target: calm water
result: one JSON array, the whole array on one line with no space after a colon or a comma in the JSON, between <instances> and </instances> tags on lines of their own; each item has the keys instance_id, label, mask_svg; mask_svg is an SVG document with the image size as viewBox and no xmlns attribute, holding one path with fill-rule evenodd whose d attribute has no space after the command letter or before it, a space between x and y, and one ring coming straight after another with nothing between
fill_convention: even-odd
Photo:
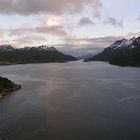
<instances>
[{"instance_id":1,"label":"calm water","mask_svg":"<svg viewBox=\"0 0 140 140\"><path fill-rule=\"evenodd\" d=\"M140 140L140 68L129 68L131 67L123 68L110 65L106 63L98 62L85 63L79 62L63 63L58 63L48 64L34 64L24 65L0 66L0 75L8 77L15 82L20 84L23 86L20 91L12 93L0 102L0 140Z\"/></svg>"}]
</instances>

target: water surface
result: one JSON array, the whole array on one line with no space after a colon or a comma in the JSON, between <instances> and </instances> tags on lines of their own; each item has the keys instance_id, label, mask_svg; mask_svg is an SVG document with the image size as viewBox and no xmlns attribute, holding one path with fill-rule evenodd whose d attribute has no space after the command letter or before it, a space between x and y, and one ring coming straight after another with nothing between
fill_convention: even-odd
<instances>
[{"instance_id":1,"label":"water surface","mask_svg":"<svg viewBox=\"0 0 140 140\"><path fill-rule=\"evenodd\" d=\"M0 75L8 78L17 83L22 85L22 89L9 95L0 102L0 140L140 140L140 68L134 68L128 67L124 68L107 64L108 63L98 62L85 63L79 62L72 62L68 63L38 64L0 66Z\"/></svg>"}]
</instances>

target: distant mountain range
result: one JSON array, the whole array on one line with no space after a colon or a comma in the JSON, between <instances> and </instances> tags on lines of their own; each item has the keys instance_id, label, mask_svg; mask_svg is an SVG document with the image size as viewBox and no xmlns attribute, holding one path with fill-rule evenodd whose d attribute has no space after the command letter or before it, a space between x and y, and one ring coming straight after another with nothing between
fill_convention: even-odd
<instances>
[{"instance_id":1,"label":"distant mountain range","mask_svg":"<svg viewBox=\"0 0 140 140\"><path fill-rule=\"evenodd\" d=\"M93 56L93 54L91 53L87 53L89 54L82 55L78 57L78 59L83 60L87 59Z\"/></svg>"},{"instance_id":2,"label":"distant mountain range","mask_svg":"<svg viewBox=\"0 0 140 140\"><path fill-rule=\"evenodd\" d=\"M92 61L106 61L110 63L111 64L123 66L131 66L140 67L140 37L135 38L135 37L129 40L125 39L119 40L114 43L108 47L103 50L104 51L98 54L97 55L85 60L85 62Z\"/></svg>"},{"instance_id":3,"label":"distant mountain range","mask_svg":"<svg viewBox=\"0 0 140 140\"><path fill-rule=\"evenodd\" d=\"M56 48L52 47L42 46L36 47L32 47L18 48L18 49L13 47L10 45L1 45L0 48L0 63L1 65L10 64L19 64L34 63L38 63L55 62L61 62L74 61L78 59L70 55L67 55L63 53L58 51Z\"/></svg>"},{"instance_id":4,"label":"distant mountain range","mask_svg":"<svg viewBox=\"0 0 140 140\"><path fill-rule=\"evenodd\" d=\"M37 63L56 62L61 62L74 61L78 60L78 59L70 55L67 55L57 50L56 48L52 47L43 46L35 47L15 48L10 45L1 45L0 48L0 65L14 64L18 64ZM92 61L106 61L110 63L111 64L123 66L131 66L140 67L140 37L135 38L135 37L129 40L127 39L118 40L113 43L113 44L106 48L100 53L96 55L91 57L91 54L81 56L79 59L86 59L83 61L87 62Z\"/></svg>"}]
</instances>

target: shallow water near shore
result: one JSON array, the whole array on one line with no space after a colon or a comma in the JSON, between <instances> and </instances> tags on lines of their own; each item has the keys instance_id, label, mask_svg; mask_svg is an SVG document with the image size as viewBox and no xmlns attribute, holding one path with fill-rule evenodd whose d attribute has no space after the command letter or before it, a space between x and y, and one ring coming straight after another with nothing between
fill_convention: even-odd
<instances>
[{"instance_id":1,"label":"shallow water near shore","mask_svg":"<svg viewBox=\"0 0 140 140\"><path fill-rule=\"evenodd\" d=\"M18 84L22 85L22 89L7 96L0 103L0 140L139 140L140 138L140 68L125 67L127 68L110 65L108 63L100 62L92 62L88 63L78 62L72 62L68 63L36 64L20 65L0 66L0 75L9 79Z\"/></svg>"}]
</instances>

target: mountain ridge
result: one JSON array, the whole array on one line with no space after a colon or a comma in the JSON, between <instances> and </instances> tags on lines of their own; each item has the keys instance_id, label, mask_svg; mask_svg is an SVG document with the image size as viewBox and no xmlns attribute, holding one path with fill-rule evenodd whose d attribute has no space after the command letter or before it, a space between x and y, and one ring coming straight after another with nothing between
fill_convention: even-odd
<instances>
[{"instance_id":1,"label":"mountain ridge","mask_svg":"<svg viewBox=\"0 0 140 140\"><path fill-rule=\"evenodd\" d=\"M101 53L97 54L97 55L83 61L86 61L84 62L93 61L105 61L110 63L111 64L123 66L138 66L139 68L140 62L140 37L135 38L135 37L131 38L130 40L126 39L118 40L116 41L108 47L104 49ZM124 60L126 61L123 61ZM120 62L117 62L118 61Z\"/></svg>"},{"instance_id":2,"label":"mountain ridge","mask_svg":"<svg viewBox=\"0 0 140 140\"><path fill-rule=\"evenodd\" d=\"M14 46L8 45L1 45L0 48L0 63L1 65L10 64L18 64L35 63L39 63L56 62L61 62L74 61L78 59L70 55L67 55L59 51L54 47L49 47L44 45L36 47L32 47L16 48L12 47Z\"/></svg>"}]
</instances>

